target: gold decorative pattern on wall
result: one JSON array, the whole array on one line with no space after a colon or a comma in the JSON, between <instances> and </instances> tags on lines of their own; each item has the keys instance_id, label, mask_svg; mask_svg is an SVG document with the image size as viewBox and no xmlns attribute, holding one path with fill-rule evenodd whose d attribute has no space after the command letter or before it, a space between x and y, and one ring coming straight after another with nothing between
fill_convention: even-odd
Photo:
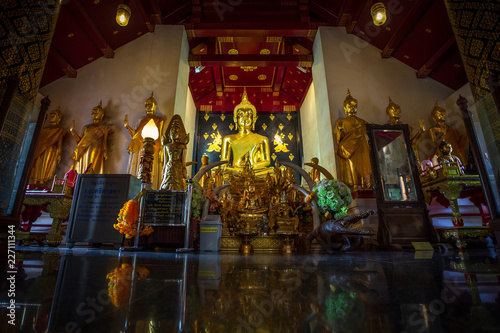
<instances>
[{"instance_id":1,"label":"gold decorative pattern on wall","mask_svg":"<svg viewBox=\"0 0 500 333\"><path fill-rule=\"evenodd\" d=\"M291 141L293 138L293 136L290 132L288 135L289 140Z\"/></svg>"},{"instance_id":2,"label":"gold decorative pattern on wall","mask_svg":"<svg viewBox=\"0 0 500 333\"><path fill-rule=\"evenodd\" d=\"M271 157L273 160L274 162L276 160L277 156L274 152L271 156Z\"/></svg>"},{"instance_id":3,"label":"gold decorative pattern on wall","mask_svg":"<svg viewBox=\"0 0 500 333\"><path fill-rule=\"evenodd\" d=\"M284 126L281 122L278 127L280 128L280 131L282 131L284 127Z\"/></svg>"},{"instance_id":4,"label":"gold decorative pattern on wall","mask_svg":"<svg viewBox=\"0 0 500 333\"><path fill-rule=\"evenodd\" d=\"M267 127L267 126L264 122L262 125L262 127L265 131Z\"/></svg>"},{"instance_id":5,"label":"gold decorative pattern on wall","mask_svg":"<svg viewBox=\"0 0 500 333\"><path fill-rule=\"evenodd\" d=\"M221 118L222 121L224 121L226 117L225 114L221 114L220 118Z\"/></svg>"},{"instance_id":6,"label":"gold decorative pattern on wall","mask_svg":"<svg viewBox=\"0 0 500 333\"><path fill-rule=\"evenodd\" d=\"M288 152L291 151L287 148L288 144L283 142L283 138L286 136L282 133L279 133L279 131L275 134L274 138L273 143L275 147L274 148L275 152Z\"/></svg>"},{"instance_id":7,"label":"gold decorative pattern on wall","mask_svg":"<svg viewBox=\"0 0 500 333\"><path fill-rule=\"evenodd\" d=\"M289 155L290 162L291 160L293 163L294 156L291 152Z\"/></svg>"},{"instance_id":8,"label":"gold decorative pattern on wall","mask_svg":"<svg viewBox=\"0 0 500 333\"><path fill-rule=\"evenodd\" d=\"M231 131L234 129L234 124L232 123L230 123L229 126L228 126Z\"/></svg>"},{"instance_id":9,"label":"gold decorative pattern on wall","mask_svg":"<svg viewBox=\"0 0 500 333\"><path fill-rule=\"evenodd\" d=\"M208 133L206 133L202 136L206 139L204 140L207 140L209 136Z\"/></svg>"},{"instance_id":10,"label":"gold decorative pattern on wall","mask_svg":"<svg viewBox=\"0 0 500 333\"><path fill-rule=\"evenodd\" d=\"M207 143L207 144L209 147L207 150L207 152L211 152L213 151L220 152L221 150L222 137L218 130L217 133L218 134L213 133L210 135L213 140L211 143Z\"/></svg>"},{"instance_id":11,"label":"gold decorative pattern on wall","mask_svg":"<svg viewBox=\"0 0 500 333\"><path fill-rule=\"evenodd\" d=\"M274 114L270 114L269 117L269 118L272 122L275 118Z\"/></svg>"},{"instance_id":12,"label":"gold decorative pattern on wall","mask_svg":"<svg viewBox=\"0 0 500 333\"><path fill-rule=\"evenodd\" d=\"M213 123L212 127L214 131L217 129L217 124Z\"/></svg>"}]
</instances>

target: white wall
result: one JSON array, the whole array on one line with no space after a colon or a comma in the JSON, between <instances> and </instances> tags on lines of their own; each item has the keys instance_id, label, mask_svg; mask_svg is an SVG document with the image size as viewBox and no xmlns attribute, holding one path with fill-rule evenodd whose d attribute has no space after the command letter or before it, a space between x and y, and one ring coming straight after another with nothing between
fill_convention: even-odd
<instances>
[{"instance_id":1,"label":"white wall","mask_svg":"<svg viewBox=\"0 0 500 333\"><path fill-rule=\"evenodd\" d=\"M339 27L320 27L316 36L314 46L314 53L313 80L315 84L317 107L323 107L320 103L328 103L330 114L331 129L340 116L344 117L343 102L346 97L347 89L350 89L352 96L358 100L358 116L370 123L383 124L387 123L388 119L385 111L388 104L389 95L395 103L400 105L402 110L402 122L407 123L416 131L419 127L419 118L424 118L427 128L433 125L430 114L437 99L441 106L445 105L444 100L452 94L453 90L429 78L417 79L415 70L393 58L383 59L380 54L380 50L357 37L346 33L345 28ZM327 98L319 99L319 84L321 90L327 92ZM319 62L324 68L324 73L319 73L314 70ZM320 137L331 138L331 130L320 134Z\"/></svg>"},{"instance_id":2,"label":"white wall","mask_svg":"<svg viewBox=\"0 0 500 333\"><path fill-rule=\"evenodd\" d=\"M186 124L194 123L188 117L195 117L193 106L187 109L188 99L192 98L188 93L188 75L189 67L187 63L189 48L184 26L165 26L157 25L154 33L148 33L116 50L114 59L101 58L78 70L77 78L62 78L40 89L42 95L48 95L52 102L51 109L60 105L63 115L61 126L69 129L72 120L75 119L75 130L80 134L83 126L91 122L91 110L102 99L105 112L104 123L111 125L113 130L108 143L109 157L105 164L105 173L126 173L128 158L126 149L130 141L130 137L123 125L124 115L128 114L130 126L135 128L137 120L145 114L144 103L153 90L158 104L156 113L167 118L167 126L174 113L180 114ZM70 155L77 145L71 135L63 145L63 159L57 170L58 177L62 177L71 165ZM186 127L187 131L194 135L194 127ZM187 156L191 156L192 149Z\"/></svg>"}]
</instances>

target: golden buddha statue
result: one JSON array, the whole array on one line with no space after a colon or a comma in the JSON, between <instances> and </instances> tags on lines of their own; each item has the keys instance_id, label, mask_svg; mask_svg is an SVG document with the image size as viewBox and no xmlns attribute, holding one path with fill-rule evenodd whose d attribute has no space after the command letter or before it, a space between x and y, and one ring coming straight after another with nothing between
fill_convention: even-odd
<instances>
[{"instance_id":1,"label":"golden buddha statue","mask_svg":"<svg viewBox=\"0 0 500 333\"><path fill-rule=\"evenodd\" d=\"M63 117L59 106L57 109L50 112L48 118L50 125L42 129L36 152L35 151L34 164L31 173L31 177L35 185L42 185L47 181L53 178L55 174L57 164L61 161L62 142L68 135L68 131L58 125Z\"/></svg>"},{"instance_id":2,"label":"golden buddha statue","mask_svg":"<svg viewBox=\"0 0 500 333\"><path fill-rule=\"evenodd\" d=\"M319 170L313 167L309 173L310 175L312 180L316 183L321 179L321 174ZM311 157L311 164L317 165L319 164L319 160L317 157L313 157L312 159Z\"/></svg>"},{"instance_id":3,"label":"golden buddha statue","mask_svg":"<svg viewBox=\"0 0 500 333\"><path fill-rule=\"evenodd\" d=\"M222 140L222 145L221 160L229 162L226 170L231 171L242 171L246 161L249 161L251 167L258 176L270 170L269 166L271 161L270 154L269 141L267 137L252 132L255 128L255 123L257 119L257 115L256 108L249 102L245 87L243 94L241 103L234 108L234 121L238 133L225 136ZM232 164L230 162L232 157Z\"/></svg>"},{"instance_id":4,"label":"golden buddha statue","mask_svg":"<svg viewBox=\"0 0 500 333\"><path fill-rule=\"evenodd\" d=\"M162 183L160 188L163 190L186 190L186 185L185 180L187 177L186 161L185 163L187 146L189 142L189 134L186 133L181 117L178 115L174 115L169 124L165 134L162 138L162 142L164 155L163 178Z\"/></svg>"},{"instance_id":5,"label":"golden buddha statue","mask_svg":"<svg viewBox=\"0 0 500 333\"><path fill-rule=\"evenodd\" d=\"M212 182L213 182L213 186L216 183L212 181L212 171L210 170L208 170L202 177L199 182L201 186L205 189L206 189L209 187L209 183ZM209 156L205 155L201 157L202 165L200 169L208 165L209 163Z\"/></svg>"},{"instance_id":6,"label":"golden buddha statue","mask_svg":"<svg viewBox=\"0 0 500 333\"><path fill-rule=\"evenodd\" d=\"M128 115L125 115L124 126L128 131L132 139L127 149L129 156L129 161L127 171L130 174L134 176L139 177L140 162L143 143L142 131L145 125L152 119L154 122L160 134L154 145L155 149L153 167L151 172L152 180L152 189L159 189L161 180L163 161L163 154L161 146L160 136L163 134L164 118L155 114L157 103L154 97L153 92L151 95L145 102L146 115L139 120L135 130L129 126Z\"/></svg>"},{"instance_id":7,"label":"golden buddha statue","mask_svg":"<svg viewBox=\"0 0 500 333\"><path fill-rule=\"evenodd\" d=\"M438 165L443 167L443 168L451 166L457 166L459 171L459 174L464 174L464 168L460 159L456 156L452 155L453 149L451 144L445 141L441 141L441 142L438 148L441 154L442 155L438 157Z\"/></svg>"},{"instance_id":8,"label":"golden buddha statue","mask_svg":"<svg viewBox=\"0 0 500 333\"><path fill-rule=\"evenodd\" d=\"M403 124L400 120L401 116L401 107L393 102L389 96L389 103L386 109L386 113L390 121L390 125L394 125ZM413 136L412 131L413 133L413 128L410 126L408 126L409 130L411 144L417 160L420 164L420 160L418 154L418 145L420 141L425 130L423 119L419 120L420 127L419 131Z\"/></svg>"},{"instance_id":9,"label":"golden buddha statue","mask_svg":"<svg viewBox=\"0 0 500 333\"><path fill-rule=\"evenodd\" d=\"M81 138L74 130L75 121L73 119L70 130L77 144L77 146L70 158L73 160L72 168L76 170L80 175L92 170L93 173L98 174L104 174L104 160L108 159L107 150L107 139L108 135L111 131L110 127L101 123L104 116L104 111L102 107L102 99L98 106L94 107L91 112L93 123L83 126Z\"/></svg>"},{"instance_id":10,"label":"golden buddha statue","mask_svg":"<svg viewBox=\"0 0 500 333\"><path fill-rule=\"evenodd\" d=\"M461 161L465 161L465 148L467 144L468 140L466 133L462 138L458 132L458 131L446 124L446 110L438 106L438 101L436 101L435 105L432 111L431 116L434 121L437 124L429 129L430 136L436 147L435 151L435 155L442 156L439 147L441 141L445 141L451 144L452 148L456 155Z\"/></svg>"},{"instance_id":11,"label":"golden buddha statue","mask_svg":"<svg viewBox=\"0 0 500 333\"><path fill-rule=\"evenodd\" d=\"M353 98L348 90L346 99L344 101L344 109L347 117L338 119L333 133L337 144L336 153L339 158L340 179L351 188L356 189L372 189L373 182L370 161L370 151L366 136L366 121L356 116L358 105L357 100Z\"/></svg>"}]
</instances>

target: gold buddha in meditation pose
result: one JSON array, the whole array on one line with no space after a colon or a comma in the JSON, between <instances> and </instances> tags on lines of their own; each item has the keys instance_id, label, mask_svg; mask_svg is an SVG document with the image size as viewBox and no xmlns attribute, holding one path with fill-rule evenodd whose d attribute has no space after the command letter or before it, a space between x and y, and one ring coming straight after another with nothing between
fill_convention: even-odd
<instances>
[{"instance_id":1,"label":"gold buddha in meditation pose","mask_svg":"<svg viewBox=\"0 0 500 333\"><path fill-rule=\"evenodd\" d=\"M389 96L389 103L386 109L386 113L390 121L390 125L394 125L403 124L400 120L401 116L401 108L398 104L394 103ZM418 132L414 135L412 134L413 128L409 125L410 138L413 150L418 161L420 161L418 154L418 145L420 141L425 130L424 124L422 118L420 121L420 128Z\"/></svg>"},{"instance_id":2,"label":"gold buddha in meditation pose","mask_svg":"<svg viewBox=\"0 0 500 333\"><path fill-rule=\"evenodd\" d=\"M221 160L230 162L225 170L234 171L242 171L247 161L252 169L258 174L262 171L267 171L270 164L270 151L268 138L262 135L252 132L255 128L255 123L257 119L257 115L256 108L250 103L245 88L244 90L241 103L236 106L234 110L234 121L238 133L225 136L222 140L222 145Z\"/></svg>"},{"instance_id":3,"label":"gold buddha in meditation pose","mask_svg":"<svg viewBox=\"0 0 500 333\"><path fill-rule=\"evenodd\" d=\"M80 174L86 173L88 171L97 174L104 174L104 160L108 159L107 150L107 141L108 135L111 131L110 127L101 123L104 116L104 111L102 107L102 101L100 101L98 106L94 107L91 112L93 123L83 126L81 138L74 130L75 121L73 120L70 130L77 144L77 146L70 158L73 160L72 168L76 170Z\"/></svg>"},{"instance_id":4,"label":"gold buddha in meditation pose","mask_svg":"<svg viewBox=\"0 0 500 333\"><path fill-rule=\"evenodd\" d=\"M348 90L346 99L344 101L344 109L347 117L338 119L333 134L337 144L336 153L339 158L340 179L351 188L355 189L372 189L373 180L372 179L372 172L370 162L370 151L366 136L366 121L356 116L358 107L357 100L352 97L350 91Z\"/></svg>"},{"instance_id":5,"label":"gold buddha in meditation pose","mask_svg":"<svg viewBox=\"0 0 500 333\"><path fill-rule=\"evenodd\" d=\"M437 124L429 129L430 136L436 146L435 151L435 155L442 156L439 147L441 141L445 141L449 143L456 155L461 161L465 161L465 147L468 141L467 134L461 137L458 132L458 131L446 124L446 110L438 106L438 101L436 101L435 105L431 113L432 120Z\"/></svg>"},{"instance_id":6,"label":"gold buddha in meditation pose","mask_svg":"<svg viewBox=\"0 0 500 333\"><path fill-rule=\"evenodd\" d=\"M35 185L43 185L48 180L52 179L55 174L57 164L61 161L62 141L68 134L67 130L58 125L62 118L62 114L59 108L50 112L48 118L50 125L42 129L40 136L39 143L35 152L34 163L31 174L31 177Z\"/></svg>"},{"instance_id":7,"label":"gold buddha in meditation pose","mask_svg":"<svg viewBox=\"0 0 500 333\"><path fill-rule=\"evenodd\" d=\"M163 155L160 138L163 133L163 128L165 120L164 118L155 114L157 103L152 92L151 95L145 102L146 115L140 119L135 130L129 126L128 115L125 115L124 126L128 131L132 139L127 149L129 156L129 160L127 172L132 175L138 177L139 175L141 152L144 140L141 133L145 125L152 119L154 122L159 132L159 137L155 141L154 149L155 149L153 166L151 174L152 178L152 189L159 189L161 180L163 161Z\"/></svg>"}]
</instances>

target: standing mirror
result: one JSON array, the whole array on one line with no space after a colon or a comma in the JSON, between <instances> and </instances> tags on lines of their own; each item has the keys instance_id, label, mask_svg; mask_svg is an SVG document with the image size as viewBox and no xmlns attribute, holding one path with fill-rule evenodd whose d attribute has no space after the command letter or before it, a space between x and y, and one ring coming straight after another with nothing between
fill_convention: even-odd
<instances>
[{"instance_id":1,"label":"standing mirror","mask_svg":"<svg viewBox=\"0 0 500 333\"><path fill-rule=\"evenodd\" d=\"M370 147L370 155L375 187L379 219L378 240L380 244L409 244L416 241L428 241L432 243L437 243L439 238L429 218L421 186L417 161L411 147L408 125L382 125L366 124Z\"/></svg>"}]
</instances>

